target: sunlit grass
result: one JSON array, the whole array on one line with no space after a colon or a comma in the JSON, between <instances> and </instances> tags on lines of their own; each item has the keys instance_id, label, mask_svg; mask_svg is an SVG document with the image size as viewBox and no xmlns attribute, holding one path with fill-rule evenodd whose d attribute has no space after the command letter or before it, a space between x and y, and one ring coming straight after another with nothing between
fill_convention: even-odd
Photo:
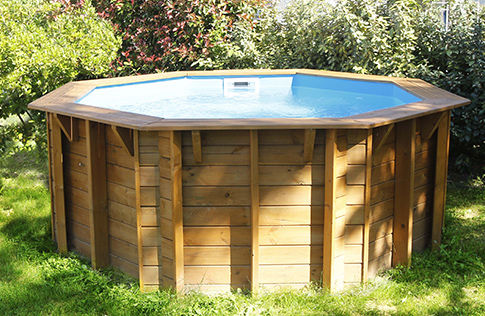
<instances>
[{"instance_id":1,"label":"sunlit grass","mask_svg":"<svg viewBox=\"0 0 485 316\"><path fill-rule=\"evenodd\" d=\"M173 292L140 293L136 281L112 269L99 272L91 270L89 264L73 254L62 256L55 253L55 244L51 241L49 192L47 187L45 162L32 153L18 153L0 160L0 315L37 314L99 314L122 315L132 314L215 315L357 315L361 314L376 315L400 314L405 315L446 314L485 315L485 188L481 186L449 186L444 243L439 251L414 255L411 269L394 269L379 276L365 287L357 287L338 294L330 294L314 286L300 291L283 290L251 296L243 293L209 296L195 293L177 298Z\"/></svg>"}]
</instances>

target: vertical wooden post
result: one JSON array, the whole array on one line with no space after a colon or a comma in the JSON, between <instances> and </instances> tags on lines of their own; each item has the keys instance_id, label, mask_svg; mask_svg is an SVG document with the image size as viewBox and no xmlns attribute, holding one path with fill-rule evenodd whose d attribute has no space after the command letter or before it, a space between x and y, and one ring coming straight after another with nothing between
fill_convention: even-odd
<instances>
[{"instance_id":1,"label":"vertical wooden post","mask_svg":"<svg viewBox=\"0 0 485 316\"><path fill-rule=\"evenodd\" d=\"M52 114L51 115L50 119L52 126L52 140L53 152L52 156L53 162L53 171L54 193L54 204L56 217L55 220L56 234L59 253L66 253L68 249L67 246L66 220L65 207L65 198L63 172L62 136L61 128L57 120L53 119Z\"/></svg>"},{"instance_id":2,"label":"vertical wooden post","mask_svg":"<svg viewBox=\"0 0 485 316\"><path fill-rule=\"evenodd\" d=\"M410 266L411 262L413 222L414 186L415 156L416 132L416 120L412 119L407 121L396 123L396 140L395 183L394 206L393 243L393 256L392 260L393 266L400 265Z\"/></svg>"},{"instance_id":3,"label":"vertical wooden post","mask_svg":"<svg viewBox=\"0 0 485 316\"><path fill-rule=\"evenodd\" d=\"M336 130L326 130L325 149L324 212L323 261L323 284L331 291L343 288L344 276L344 242L345 220L345 210L346 206L345 191L346 175L342 176L343 179L337 179L337 170L343 167L346 169L347 159L339 161L336 158L346 154L347 146L346 138L340 138L346 141L339 143ZM344 185L344 187L338 186L339 183ZM338 163L345 164L339 167Z\"/></svg>"},{"instance_id":4,"label":"vertical wooden post","mask_svg":"<svg viewBox=\"0 0 485 316\"><path fill-rule=\"evenodd\" d=\"M307 162L311 162L312 160L314 150L314 146L316 134L316 130L314 129L306 129L304 132L304 161Z\"/></svg>"},{"instance_id":5,"label":"vertical wooden post","mask_svg":"<svg viewBox=\"0 0 485 316\"><path fill-rule=\"evenodd\" d=\"M171 190L172 206L172 221L174 234L173 238L174 248L174 276L175 288L178 293L182 292L184 288L184 248L183 225L183 211L182 188L182 140L181 133L173 130L170 134L170 159L172 186Z\"/></svg>"},{"instance_id":6,"label":"vertical wooden post","mask_svg":"<svg viewBox=\"0 0 485 316\"><path fill-rule=\"evenodd\" d=\"M251 186L251 281L251 289L254 294L259 290L259 204L260 200L259 193L259 157L258 130L250 130L250 164Z\"/></svg>"},{"instance_id":7,"label":"vertical wooden post","mask_svg":"<svg viewBox=\"0 0 485 316\"><path fill-rule=\"evenodd\" d=\"M365 171L364 212L364 221L363 242L362 265L362 282L367 282L368 277L369 255L369 242L370 224L369 224L371 196L371 185L372 163L373 137L373 130L369 128L367 132L366 147L366 162Z\"/></svg>"},{"instance_id":8,"label":"vertical wooden post","mask_svg":"<svg viewBox=\"0 0 485 316\"><path fill-rule=\"evenodd\" d=\"M448 112L441 120L438 125L437 132L436 159L435 179L434 186L433 214L432 233L432 249L438 249L441 243L441 238L442 228L444 224L444 213L446 198L447 176L448 163L449 141L450 117L450 112Z\"/></svg>"},{"instance_id":9,"label":"vertical wooden post","mask_svg":"<svg viewBox=\"0 0 485 316\"><path fill-rule=\"evenodd\" d=\"M133 153L134 159L135 181L135 198L137 230L137 245L138 263L139 275L140 291L144 291L143 264L143 251L142 228L142 222L141 215L142 217L141 202L141 186L140 163L139 140L139 131L135 130L133 132ZM113 126L113 131L117 131L116 130Z\"/></svg>"},{"instance_id":10,"label":"vertical wooden post","mask_svg":"<svg viewBox=\"0 0 485 316\"><path fill-rule=\"evenodd\" d=\"M105 131L104 125L86 120L85 121L87 152L88 194L90 229L90 234L91 256L92 267L96 269L109 265L108 227L107 195L106 178L106 150L105 146L106 142Z\"/></svg>"},{"instance_id":11,"label":"vertical wooden post","mask_svg":"<svg viewBox=\"0 0 485 316\"><path fill-rule=\"evenodd\" d=\"M51 237L55 242L55 224L54 215L55 217L54 204L53 183L52 179L53 179L52 161L51 142L51 138L52 136L50 131L51 127L50 126L51 116L52 115L47 112L46 112L47 144L48 158L48 162L49 187L51 207Z\"/></svg>"}]
</instances>

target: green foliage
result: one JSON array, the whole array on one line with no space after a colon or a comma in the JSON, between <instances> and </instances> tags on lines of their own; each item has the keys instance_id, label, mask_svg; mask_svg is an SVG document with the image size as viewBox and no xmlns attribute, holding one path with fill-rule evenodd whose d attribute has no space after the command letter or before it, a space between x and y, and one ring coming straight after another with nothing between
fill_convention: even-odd
<instances>
[{"instance_id":1,"label":"green foliage","mask_svg":"<svg viewBox=\"0 0 485 316\"><path fill-rule=\"evenodd\" d=\"M75 6L66 1L28 0L0 0L0 92L0 120L16 115L23 121L19 128L7 131L3 138L19 137L26 140L38 130L45 130L41 122L43 118L42 112L29 113L29 117L25 118L27 104L65 83L75 79L87 79L101 76L107 72L111 61L115 58L120 42L115 36L110 24L98 17L89 0ZM36 125L30 124L37 121Z\"/></svg>"},{"instance_id":2,"label":"green foliage","mask_svg":"<svg viewBox=\"0 0 485 316\"><path fill-rule=\"evenodd\" d=\"M469 169L475 165L482 166L485 158L485 56L485 9L478 9L475 1L467 0L449 1L449 28L445 29L440 13L441 7L434 1L398 0L388 1L356 0L345 0L330 4L325 0L293 0L284 11L271 7L261 12L259 22L254 29L242 28L237 30L235 37L240 44L233 55L244 61L242 67L279 68L310 68L383 75L417 77L472 100L472 105L455 110L453 116L451 156L456 164L463 169ZM228 67L241 67L230 58L226 61Z\"/></svg>"},{"instance_id":3,"label":"green foliage","mask_svg":"<svg viewBox=\"0 0 485 316\"><path fill-rule=\"evenodd\" d=\"M366 288L356 287L335 295L313 286L300 290L284 290L252 296L239 292L216 296L209 296L193 293L181 297L168 290L151 293L140 293L137 282L112 268L100 271L91 270L89 262L71 253L65 256L58 254L51 239L50 226L50 197L47 185L47 161L38 159L31 151L21 151L6 156L0 155L0 315L70 314L95 315L290 315L387 315L391 314L410 315L483 315L485 311L485 191L483 186L449 186L445 230L441 250L414 255L411 269L395 269L385 273L368 284Z\"/></svg>"},{"instance_id":4,"label":"green foliage","mask_svg":"<svg viewBox=\"0 0 485 316\"><path fill-rule=\"evenodd\" d=\"M101 16L112 21L117 31L123 38L122 46L115 67L115 74L152 73L158 71L166 71L196 69L213 69L223 67L222 58L230 53L233 26L238 23L243 23L250 28L256 11L264 2L263 0L242 1L238 0L183 0L167 1L145 0L96 0L94 2Z\"/></svg>"}]
</instances>

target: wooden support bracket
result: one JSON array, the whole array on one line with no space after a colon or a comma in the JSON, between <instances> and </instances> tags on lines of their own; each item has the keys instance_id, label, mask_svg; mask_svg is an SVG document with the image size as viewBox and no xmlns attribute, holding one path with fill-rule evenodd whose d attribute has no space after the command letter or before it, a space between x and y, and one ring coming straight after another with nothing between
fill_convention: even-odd
<instances>
[{"instance_id":1,"label":"wooden support bracket","mask_svg":"<svg viewBox=\"0 0 485 316\"><path fill-rule=\"evenodd\" d=\"M195 162L200 163L202 162L201 140L201 138L200 131L195 130L193 131L192 132L192 139L193 153Z\"/></svg>"},{"instance_id":2,"label":"wooden support bracket","mask_svg":"<svg viewBox=\"0 0 485 316\"><path fill-rule=\"evenodd\" d=\"M58 114L54 114L54 117L58 124L61 130L62 130L69 142L72 142L77 140L79 134L75 123L75 118Z\"/></svg>"},{"instance_id":3,"label":"wooden support bracket","mask_svg":"<svg viewBox=\"0 0 485 316\"><path fill-rule=\"evenodd\" d=\"M306 129L304 132L304 161L307 162L311 162L313 157L314 147L315 142L316 130L314 129Z\"/></svg>"},{"instance_id":4,"label":"wooden support bracket","mask_svg":"<svg viewBox=\"0 0 485 316\"><path fill-rule=\"evenodd\" d=\"M434 133L437 129L440 123L448 114L448 112L440 112L442 113L438 113L420 118L419 121L419 126L421 134L422 140L425 141L429 139Z\"/></svg>"},{"instance_id":5,"label":"wooden support bracket","mask_svg":"<svg viewBox=\"0 0 485 316\"><path fill-rule=\"evenodd\" d=\"M112 124L112 129L117 138L119 139L121 143L123 148L132 156L134 156L134 145L133 134L133 130L113 125Z\"/></svg>"},{"instance_id":6,"label":"wooden support bracket","mask_svg":"<svg viewBox=\"0 0 485 316\"><path fill-rule=\"evenodd\" d=\"M374 148L373 150L375 153L378 152L387 139L395 125L393 122L392 124L386 125L375 129L375 136L373 140Z\"/></svg>"}]
</instances>

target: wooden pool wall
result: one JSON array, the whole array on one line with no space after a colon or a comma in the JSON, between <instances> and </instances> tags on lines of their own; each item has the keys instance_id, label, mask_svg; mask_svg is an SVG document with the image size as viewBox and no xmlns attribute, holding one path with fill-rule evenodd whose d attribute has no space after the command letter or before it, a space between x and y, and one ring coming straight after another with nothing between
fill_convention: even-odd
<instances>
[{"instance_id":1,"label":"wooden pool wall","mask_svg":"<svg viewBox=\"0 0 485 316\"><path fill-rule=\"evenodd\" d=\"M61 252L73 250L90 259L94 268L111 265L139 279L142 290L172 286L180 292L193 289L209 292L218 292L236 288L258 289L282 286L301 287L312 281L321 282L333 291L374 278L378 271L400 264L409 265L412 252L439 245L443 220L449 138L450 111L446 111L371 129L289 129L174 131L139 131L56 114L48 113L48 132L53 235Z\"/></svg>"}]
</instances>

